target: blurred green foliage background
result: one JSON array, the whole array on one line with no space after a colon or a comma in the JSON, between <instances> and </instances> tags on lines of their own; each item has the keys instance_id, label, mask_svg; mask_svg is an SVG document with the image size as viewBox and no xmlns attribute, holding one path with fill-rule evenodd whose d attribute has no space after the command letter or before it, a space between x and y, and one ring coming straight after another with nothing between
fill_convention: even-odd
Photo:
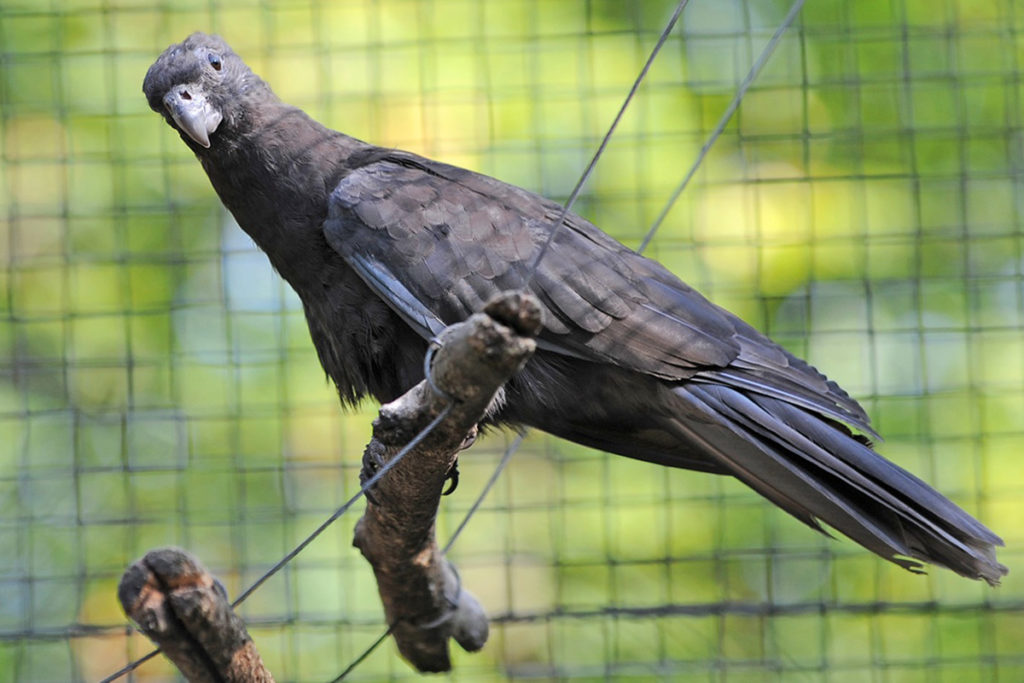
<instances>
[{"instance_id":1,"label":"blurred green foliage background","mask_svg":"<svg viewBox=\"0 0 1024 683\"><path fill-rule=\"evenodd\" d=\"M1009 578L995 591L941 570L915 577L847 542L820 538L733 481L612 458L533 433L452 553L466 583L496 618L491 641L480 655L458 655L452 680L895 681L1024 681L1024 278L1022 271L1024 6L1009 0L811 0L648 250L678 274L821 368L866 404L890 458L926 478L1005 537ZM297 300L221 207L195 159L140 95L144 70L167 45L198 29L220 33L282 97L348 134L467 166L564 201L673 9L671 0L359 0L176 0L2 0L0 24L0 681L98 680L151 648L127 628L114 594L122 570L151 547L177 543L197 553L236 595L357 489L359 459L375 406L344 416L317 363ZM575 209L626 243L637 246L788 7L780 1L692 0ZM278 681L332 679L383 630L371 571L350 545L354 511L261 589L241 610ZM464 455L459 493L443 502L441 540L452 531L496 464L508 438L496 433ZM416 679L389 643L370 657L349 680ZM174 679L170 666L154 660L132 677L144 681Z\"/></svg>"}]
</instances>

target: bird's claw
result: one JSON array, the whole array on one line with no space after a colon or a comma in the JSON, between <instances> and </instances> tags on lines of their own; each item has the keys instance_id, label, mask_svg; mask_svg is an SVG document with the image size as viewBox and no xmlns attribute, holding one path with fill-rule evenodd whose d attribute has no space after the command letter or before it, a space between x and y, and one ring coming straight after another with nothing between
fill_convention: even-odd
<instances>
[{"instance_id":1,"label":"bird's claw","mask_svg":"<svg viewBox=\"0 0 1024 683\"><path fill-rule=\"evenodd\" d=\"M451 466L445 476L445 480L450 482L447 489L441 494L445 496L449 495L455 491L459 482L459 474L458 459L456 459Z\"/></svg>"},{"instance_id":2,"label":"bird's claw","mask_svg":"<svg viewBox=\"0 0 1024 683\"><path fill-rule=\"evenodd\" d=\"M455 491L459 482L459 475L458 460L457 457L446 474L445 480L450 482L448 488L441 494L445 496L449 495ZM461 443L458 450L461 451L470 448L474 443L479 434L479 428L475 424L469 431Z\"/></svg>"}]
</instances>

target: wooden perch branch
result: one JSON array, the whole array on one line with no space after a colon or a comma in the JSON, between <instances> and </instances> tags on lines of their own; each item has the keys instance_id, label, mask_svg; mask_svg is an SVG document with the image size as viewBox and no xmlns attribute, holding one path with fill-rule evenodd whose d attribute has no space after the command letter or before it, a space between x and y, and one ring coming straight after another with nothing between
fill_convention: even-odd
<instances>
[{"instance_id":1,"label":"wooden perch branch","mask_svg":"<svg viewBox=\"0 0 1024 683\"><path fill-rule=\"evenodd\" d=\"M421 672L450 671L448 639L453 638L465 649L472 652L484 646L488 633L487 617L477 600L461 585L456 572L439 551L435 536L436 516L445 480L461 449L476 434L476 426L508 378L524 364L536 348L533 338L541 327L541 310L535 298L522 293L503 293L487 304L482 312L446 329L440 337L441 346L432 362L432 376L441 396L425 381L382 408L374 426L374 438L367 447L364 461L375 467L387 462L452 402L449 415L372 489L364 517L356 525L354 542L373 567L387 619L401 654Z\"/></svg>"},{"instance_id":2,"label":"wooden perch branch","mask_svg":"<svg viewBox=\"0 0 1024 683\"><path fill-rule=\"evenodd\" d=\"M149 552L125 571L119 586L118 596L126 613L178 668L191 683L273 683L273 677L266 669L241 619L233 612L223 588L192 555L178 548L164 548Z\"/></svg>"}]
</instances>

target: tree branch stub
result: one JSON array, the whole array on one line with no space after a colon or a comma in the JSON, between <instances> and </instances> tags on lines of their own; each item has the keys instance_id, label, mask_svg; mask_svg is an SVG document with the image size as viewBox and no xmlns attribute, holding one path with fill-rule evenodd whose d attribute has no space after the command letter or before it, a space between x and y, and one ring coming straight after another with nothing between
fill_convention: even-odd
<instances>
[{"instance_id":1,"label":"tree branch stub","mask_svg":"<svg viewBox=\"0 0 1024 683\"><path fill-rule=\"evenodd\" d=\"M274 679L264 665L241 619L233 611L222 586L212 577L194 556L178 548L163 548L151 551L128 568L122 577L118 591L118 597L126 613L178 668L191 683L273 683Z\"/></svg>"}]
</instances>

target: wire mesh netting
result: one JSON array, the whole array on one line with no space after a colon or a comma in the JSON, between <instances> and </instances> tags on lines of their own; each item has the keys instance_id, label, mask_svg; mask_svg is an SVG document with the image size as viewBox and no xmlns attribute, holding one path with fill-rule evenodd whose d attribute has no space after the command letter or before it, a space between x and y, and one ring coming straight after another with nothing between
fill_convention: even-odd
<instances>
[{"instance_id":1,"label":"wire mesh netting","mask_svg":"<svg viewBox=\"0 0 1024 683\"><path fill-rule=\"evenodd\" d=\"M646 252L699 289L819 367L864 403L886 441L880 451L933 484L1004 536L1010 574L998 590L938 570L912 576L847 541L819 537L733 480L628 461L532 433L451 552L465 583L493 615L492 638L481 654L457 654L452 679L955 681L1024 680L1024 466L1024 282L1022 252L1022 7L1010 0L826 1L809 2ZM299 301L221 206L195 159L140 95L142 76L161 50L196 29L220 33L284 99L353 136L473 168L561 201L567 197L676 3L599 0L248 1L8 0L0 8L0 196L3 206L0 347L0 681L97 680L152 648L126 625L114 593L124 567L151 548L175 543L194 551L236 596L358 489L360 457L376 407L342 415L313 352ZM628 245L639 245L786 11L788 3L693 0L659 57L574 209ZM350 542L354 511L253 595L241 609L264 659L280 680L329 681L369 646L385 627L371 571ZM443 502L439 536L452 532L513 437L498 432L463 455L460 491ZM348 680L412 679L417 676L385 645L364 661ZM155 659L131 676L139 681L174 678L170 665Z\"/></svg>"}]
</instances>

